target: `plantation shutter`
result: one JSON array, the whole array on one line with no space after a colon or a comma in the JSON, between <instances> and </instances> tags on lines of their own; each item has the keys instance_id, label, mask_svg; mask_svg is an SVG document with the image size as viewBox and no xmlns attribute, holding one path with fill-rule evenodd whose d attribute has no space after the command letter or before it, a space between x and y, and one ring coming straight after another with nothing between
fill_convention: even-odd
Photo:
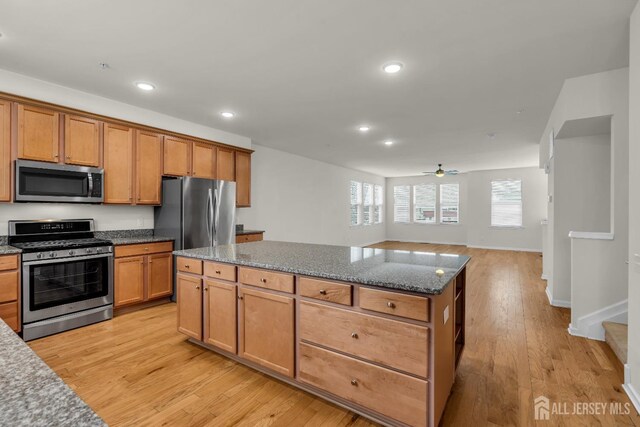
<instances>
[{"instance_id":1,"label":"plantation shutter","mask_svg":"<svg viewBox=\"0 0 640 427\"><path fill-rule=\"evenodd\" d=\"M459 184L456 183L440 184L440 222L444 224L452 224L459 223Z\"/></svg>"},{"instance_id":2,"label":"plantation shutter","mask_svg":"<svg viewBox=\"0 0 640 427\"><path fill-rule=\"evenodd\" d=\"M361 224L362 218L361 212L362 194L362 184L355 181L351 181L350 190L350 224L353 226Z\"/></svg>"},{"instance_id":3,"label":"plantation shutter","mask_svg":"<svg viewBox=\"0 0 640 427\"><path fill-rule=\"evenodd\" d=\"M435 223L436 219L436 184L420 184L414 186L414 222L419 223Z\"/></svg>"},{"instance_id":4,"label":"plantation shutter","mask_svg":"<svg viewBox=\"0 0 640 427\"><path fill-rule=\"evenodd\" d=\"M394 222L408 223L410 220L410 185L403 185L401 186L394 186Z\"/></svg>"}]
</instances>

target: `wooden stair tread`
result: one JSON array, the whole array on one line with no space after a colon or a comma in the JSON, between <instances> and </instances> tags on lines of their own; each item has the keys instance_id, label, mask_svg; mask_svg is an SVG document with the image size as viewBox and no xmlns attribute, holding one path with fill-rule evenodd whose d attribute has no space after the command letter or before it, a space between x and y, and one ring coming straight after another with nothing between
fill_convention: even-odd
<instances>
[{"instance_id":1,"label":"wooden stair tread","mask_svg":"<svg viewBox=\"0 0 640 427\"><path fill-rule=\"evenodd\" d=\"M609 345L622 363L626 364L627 360L628 338L628 325L612 322L603 322L603 327L605 330L605 340Z\"/></svg>"}]
</instances>

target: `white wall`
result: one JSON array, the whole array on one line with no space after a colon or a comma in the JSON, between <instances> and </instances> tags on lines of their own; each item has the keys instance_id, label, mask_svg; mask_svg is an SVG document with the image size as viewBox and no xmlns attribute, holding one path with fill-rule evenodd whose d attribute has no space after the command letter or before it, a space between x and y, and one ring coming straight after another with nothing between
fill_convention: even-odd
<instances>
[{"instance_id":1,"label":"white wall","mask_svg":"<svg viewBox=\"0 0 640 427\"><path fill-rule=\"evenodd\" d=\"M546 216L546 202L547 182L545 173L536 167L471 172L442 178L430 177L387 178L387 239L394 240L457 244L488 248L542 251L542 230L540 222ZM439 183L456 182L460 183L460 225L423 224L393 224L393 187L397 185L428 183ZM491 181L498 179L521 179L523 195L523 228L491 228Z\"/></svg>"},{"instance_id":2,"label":"white wall","mask_svg":"<svg viewBox=\"0 0 640 427\"><path fill-rule=\"evenodd\" d=\"M4 92L81 110L92 113L129 121L162 129L194 136L244 148L251 148L251 139L156 112L77 90L0 69L0 92Z\"/></svg>"},{"instance_id":3,"label":"white wall","mask_svg":"<svg viewBox=\"0 0 640 427\"><path fill-rule=\"evenodd\" d=\"M153 207L143 206L87 205L83 204L25 203L13 203L11 204L0 204L0 235L8 235L8 229L7 224L9 220L50 219L67 219L94 218L96 229L100 231L128 229L152 229L154 217Z\"/></svg>"},{"instance_id":4,"label":"white wall","mask_svg":"<svg viewBox=\"0 0 640 427\"><path fill-rule=\"evenodd\" d=\"M630 262L628 269L628 304L629 308L628 319L629 330L628 343L628 375L625 379L625 389L630 396L638 411L640 411L640 263L640 258L635 254L640 254L640 193L638 189L640 181L640 169L638 165L640 161L640 123L637 119L640 115L640 5L636 7L631 17L630 35L629 115L635 119L629 122L629 217L629 239L628 258Z\"/></svg>"},{"instance_id":5,"label":"white wall","mask_svg":"<svg viewBox=\"0 0 640 427\"><path fill-rule=\"evenodd\" d=\"M267 230L264 239L310 243L344 245L365 245L385 240L385 231L384 224L353 227L349 226L350 200L350 181L354 180L384 185L385 181L383 177L344 168L265 147L258 145L254 145L255 152L252 157L252 207L237 209L237 222L245 224L246 228Z\"/></svg>"}]
</instances>

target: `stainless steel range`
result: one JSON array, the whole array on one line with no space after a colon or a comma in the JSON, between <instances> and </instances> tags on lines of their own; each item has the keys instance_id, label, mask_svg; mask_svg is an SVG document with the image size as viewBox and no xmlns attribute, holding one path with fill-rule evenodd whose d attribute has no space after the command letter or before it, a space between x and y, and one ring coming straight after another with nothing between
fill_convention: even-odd
<instances>
[{"instance_id":1,"label":"stainless steel range","mask_svg":"<svg viewBox=\"0 0 640 427\"><path fill-rule=\"evenodd\" d=\"M9 221L9 245L22 249L22 315L23 337L25 341L113 318L113 247L110 241L94 238L94 221L90 219L69 220Z\"/></svg>"}]
</instances>

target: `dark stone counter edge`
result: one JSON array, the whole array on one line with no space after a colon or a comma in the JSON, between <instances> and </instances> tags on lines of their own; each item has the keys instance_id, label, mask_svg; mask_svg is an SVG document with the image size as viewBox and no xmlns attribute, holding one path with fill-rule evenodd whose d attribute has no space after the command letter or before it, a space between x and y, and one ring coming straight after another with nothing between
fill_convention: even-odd
<instances>
[{"instance_id":1,"label":"dark stone counter edge","mask_svg":"<svg viewBox=\"0 0 640 427\"><path fill-rule=\"evenodd\" d=\"M290 268L260 263L237 260L232 261L222 258L207 256L197 256L185 251L174 251L172 255L223 263L227 264L258 268L312 277L377 287L394 290L411 292L428 295L441 295L450 283L466 266L470 260L470 258L465 261L451 276L446 285L441 288L432 288L384 282L349 276L343 276L335 274L323 273L301 269Z\"/></svg>"},{"instance_id":2,"label":"dark stone counter edge","mask_svg":"<svg viewBox=\"0 0 640 427\"><path fill-rule=\"evenodd\" d=\"M236 235L242 235L257 234L261 234L266 232L263 230L254 230L246 229L241 231L236 231Z\"/></svg>"}]
</instances>

